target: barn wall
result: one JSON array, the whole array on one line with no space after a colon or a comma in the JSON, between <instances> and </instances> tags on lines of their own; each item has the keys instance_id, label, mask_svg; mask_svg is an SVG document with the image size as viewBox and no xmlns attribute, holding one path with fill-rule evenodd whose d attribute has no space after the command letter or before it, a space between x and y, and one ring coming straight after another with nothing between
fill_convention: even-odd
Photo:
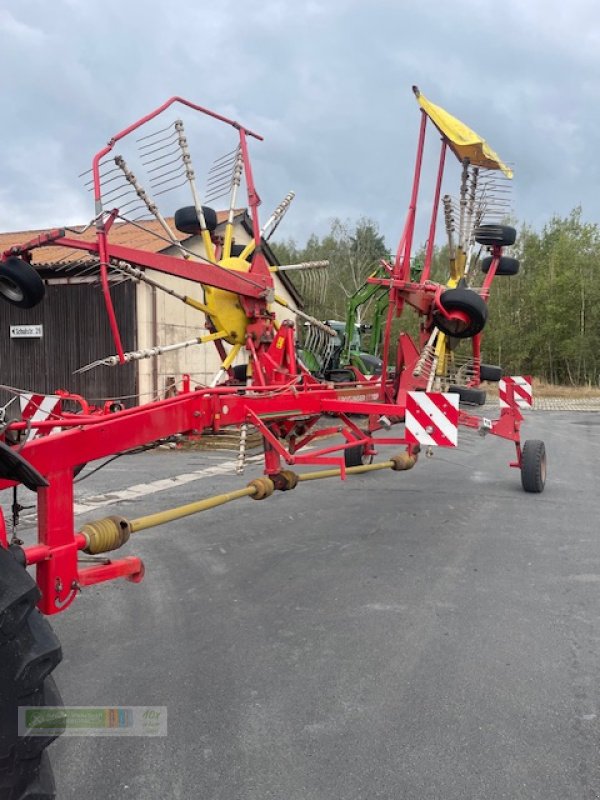
<instances>
[{"instance_id":1,"label":"barn wall","mask_svg":"<svg viewBox=\"0 0 600 800\"><path fill-rule=\"evenodd\" d=\"M74 375L74 370L88 363L115 353L102 296L98 287L87 283L50 283L46 288L46 295L42 303L32 309L21 309L4 302L0 303L0 347L1 383L7 385L49 395L59 387L80 394L92 402L100 402L109 398L126 397L137 393L135 364L118 367L100 367L82 374ZM136 299L135 286L130 283L123 283L112 288L111 292L125 350L136 348ZM41 339L10 339L10 325L43 324L43 335ZM10 393L0 389L0 404L5 405L11 397Z\"/></svg>"},{"instance_id":2,"label":"barn wall","mask_svg":"<svg viewBox=\"0 0 600 800\"><path fill-rule=\"evenodd\" d=\"M204 314L163 292L154 290L146 284L140 283L137 287L138 331L139 348L145 348L179 342L207 333ZM184 373L190 374L194 383L208 384L220 367L220 359L213 343L194 346L162 355L155 359L146 359L139 362L139 382L142 401L163 393L173 378L178 382ZM203 295L201 286L197 283L147 269L146 274L164 286L202 301ZM203 257L205 252L200 237L194 237L185 241L186 248ZM234 239L237 244L246 244L250 238L245 228L239 224L234 227ZM293 300L279 278L274 275L276 292L294 304ZM291 317L291 313L275 304L273 308L279 321ZM244 363L247 359L243 352L233 364ZM177 251L173 250L171 254L176 255Z\"/></svg>"}]
</instances>

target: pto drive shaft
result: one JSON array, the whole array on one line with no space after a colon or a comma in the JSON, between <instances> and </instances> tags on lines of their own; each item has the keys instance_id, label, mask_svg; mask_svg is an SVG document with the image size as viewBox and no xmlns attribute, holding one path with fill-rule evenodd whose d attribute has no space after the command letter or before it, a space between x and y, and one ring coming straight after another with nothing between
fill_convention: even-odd
<instances>
[{"instance_id":1,"label":"pto drive shaft","mask_svg":"<svg viewBox=\"0 0 600 800\"><path fill-rule=\"evenodd\" d=\"M95 555L118 549L129 540L131 534L160 525L246 497L258 500L271 496L275 489L284 491L293 489L300 482L341 476L342 469L335 468L298 474L290 470L284 470L269 477L263 477L252 480L246 487L191 503L131 520L118 516L112 516L85 524L81 531L87 542L84 552ZM344 470L349 474L360 474L385 469L400 471L411 469L417 461L417 454L404 453L384 462L349 467Z\"/></svg>"}]
</instances>

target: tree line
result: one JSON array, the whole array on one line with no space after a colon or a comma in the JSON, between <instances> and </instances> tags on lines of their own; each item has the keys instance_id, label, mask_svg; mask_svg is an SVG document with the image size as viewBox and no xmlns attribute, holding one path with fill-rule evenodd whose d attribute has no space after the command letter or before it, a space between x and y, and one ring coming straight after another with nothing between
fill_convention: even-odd
<instances>
[{"instance_id":1,"label":"tree line","mask_svg":"<svg viewBox=\"0 0 600 800\"><path fill-rule=\"evenodd\" d=\"M600 226L584 221L579 206L566 217L554 216L539 232L525 224L518 226L517 242L507 253L519 259L521 266L518 276L496 277L492 289L489 319L483 336L482 357L485 363L500 364L506 374L531 374L548 383L600 386ZM313 233L303 247L290 240L272 243L273 249L281 264L324 259L330 262L329 269L317 275L315 271L290 273L304 298L306 311L321 319L344 319L347 300L377 266L382 258L394 259L374 220L363 218L352 224L334 220L328 233L321 238ZM445 283L448 267L447 247L436 247L432 277ZM475 269L469 282L475 287L481 284L482 274ZM415 269L422 263L424 251L423 247L415 253ZM373 309L363 308L363 321L368 322ZM414 321L409 321L409 328L414 331Z\"/></svg>"}]
</instances>

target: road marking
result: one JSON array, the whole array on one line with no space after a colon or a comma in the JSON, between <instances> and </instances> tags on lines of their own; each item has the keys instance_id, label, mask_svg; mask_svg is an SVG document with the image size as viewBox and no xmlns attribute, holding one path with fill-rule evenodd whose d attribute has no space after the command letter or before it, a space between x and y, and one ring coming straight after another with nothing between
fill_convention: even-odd
<instances>
[{"instance_id":1,"label":"road marking","mask_svg":"<svg viewBox=\"0 0 600 800\"><path fill-rule=\"evenodd\" d=\"M150 494L175 488L182 485L208 477L221 474L234 473L238 462L231 460L220 464L202 469L189 473L184 473L165 479L161 479L148 483L137 484L116 492L109 492L99 495L95 495L83 498L74 504L74 514L78 515L105 506L128 500L135 500ZM262 460L262 454L245 459L248 463Z\"/></svg>"},{"instance_id":2,"label":"road marking","mask_svg":"<svg viewBox=\"0 0 600 800\"><path fill-rule=\"evenodd\" d=\"M165 479L161 479L148 483L134 485L120 491L108 492L98 495L92 495L75 502L73 507L75 516L90 512L101 507L118 503L127 500L135 500L150 494L171 489L208 477L221 474L234 474L238 462L231 460L189 473L184 473ZM37 523L37 511L31 511L20 515L20 524L27 527ZM246 458L246 463L261 461L264 455L260 454Z\"/></svg>"}]
</instances>

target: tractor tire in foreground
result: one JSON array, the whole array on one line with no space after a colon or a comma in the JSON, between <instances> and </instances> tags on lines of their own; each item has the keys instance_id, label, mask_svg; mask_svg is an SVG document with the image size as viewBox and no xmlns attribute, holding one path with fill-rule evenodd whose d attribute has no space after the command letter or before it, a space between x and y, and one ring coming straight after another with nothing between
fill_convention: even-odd
<instances>
[{"instance_id":1,"label":"tractor tire in foreground","mask_svg":"<svg viewBox=\"0 0 600 800\"><path fill-rule=\"evenodd\" d=\"M65 726L65 715L62 709L62 700L51 673L62 658L61 647L49 624L35 607L40 595L36 583L8 549L0 547L0 799L5 800L55 800L55 785L46 748ZM53 728L43 735L31 735L32 727L19 727L19 707L51 707L44 714L44 727Z\"/></svg>"}]
</instances>

